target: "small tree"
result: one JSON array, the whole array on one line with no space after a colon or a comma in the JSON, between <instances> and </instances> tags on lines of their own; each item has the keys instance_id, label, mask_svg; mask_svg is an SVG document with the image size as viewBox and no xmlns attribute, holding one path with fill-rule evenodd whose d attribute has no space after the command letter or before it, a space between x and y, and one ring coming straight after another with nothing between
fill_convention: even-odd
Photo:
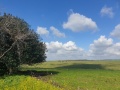
<instances>
[{"instance_id":1,"label":"small tree","mask_svg":"<svg viewBox=\"0 0 120 90\"><path fill-rule=\"evenodd\" d=\"M5 14L2 16L0 16L0 62L1 62L5 63L8 69L10 74L16 70L22 64L30 64L39 63L45 61L46 57L45 53L46 49L46 47L45 43L41 42L41 41L36 33L31 29L30 28L28 24L23 20L17 17L13 16L9 14Z\"/></svg>"}]
</instances>

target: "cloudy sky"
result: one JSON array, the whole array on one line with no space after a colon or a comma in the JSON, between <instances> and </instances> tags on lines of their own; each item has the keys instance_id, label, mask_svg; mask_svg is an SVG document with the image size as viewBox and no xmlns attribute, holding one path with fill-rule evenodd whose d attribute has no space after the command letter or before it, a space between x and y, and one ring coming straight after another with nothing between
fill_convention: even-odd
<instances>
[{"instance_id":1,"label":"cloudy sky","mask_svg":"<svg viewBox=\"0 0 120 90\"><path fill-rule=\"evenodd\" d=\"M120 59L120 0L18 0L0 0L0 11L1 15L4 12L10 13L23 19L30 24L31 28L42 37L43 41L44 43L45 41L48 51L49 52L46 52L47 56L47 60L63 60L94 59L98 59L96 60L105 59Z\"/></svg>"}]
</instances>

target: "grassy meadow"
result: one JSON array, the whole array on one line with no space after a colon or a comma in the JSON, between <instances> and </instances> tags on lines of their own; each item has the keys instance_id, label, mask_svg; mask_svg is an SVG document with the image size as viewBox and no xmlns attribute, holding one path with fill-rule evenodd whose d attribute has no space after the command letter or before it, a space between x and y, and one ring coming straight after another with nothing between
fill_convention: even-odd
<instances>
[{"instance_id":1,"label":"grassy meadow","mask_svg":"<svg viewBox=\"0 0 120 90\"><path fill-rule=\"evenodd\" d=\"M0 78L0 90L120 90L120 62L119 60L113 61L86 61L82 60L84 61L51 61L37 64L31 65L33 66L23 65L21 67L21 72L11 76L4 76Z\"/></svg>"}]
</instances>

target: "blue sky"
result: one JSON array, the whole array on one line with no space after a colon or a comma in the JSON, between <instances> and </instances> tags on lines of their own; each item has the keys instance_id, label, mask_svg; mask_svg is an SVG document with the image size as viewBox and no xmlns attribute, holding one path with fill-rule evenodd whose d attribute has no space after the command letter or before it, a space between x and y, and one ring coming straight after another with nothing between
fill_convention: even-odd
<instances>
[{"instance_id":1,"label":"blue sky","mask_svg":"<svg viewBox=\"0 0 120 90\"><path fill-rule=\"evenodd\" d=\"M0 12L3 13L3 12L10 13L23 19L27 22L28 22L32 29L34 29L36 33L40 34L48 49L48 52L46 52L47 56L47 60L55 60L84 59L120 59L120 1L118 0L18 0L0 0Z\"/></svg>"}]
</instances>

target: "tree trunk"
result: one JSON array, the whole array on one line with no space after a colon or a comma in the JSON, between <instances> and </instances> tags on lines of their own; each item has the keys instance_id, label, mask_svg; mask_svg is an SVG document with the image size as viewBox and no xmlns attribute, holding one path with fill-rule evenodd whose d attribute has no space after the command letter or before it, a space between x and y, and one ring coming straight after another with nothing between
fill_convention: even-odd
<instances>
[{"instance_id":1,"label":"tree trunk","mask_svg":"<svg viewBox=\"0 0 120 90\"><path fill-rule=\"evenodd\" d=\"M9 67L8 71L9 69L9 74L10 76L13 72L13 71L12 67Z\"/></svg>"}]
</instances>

